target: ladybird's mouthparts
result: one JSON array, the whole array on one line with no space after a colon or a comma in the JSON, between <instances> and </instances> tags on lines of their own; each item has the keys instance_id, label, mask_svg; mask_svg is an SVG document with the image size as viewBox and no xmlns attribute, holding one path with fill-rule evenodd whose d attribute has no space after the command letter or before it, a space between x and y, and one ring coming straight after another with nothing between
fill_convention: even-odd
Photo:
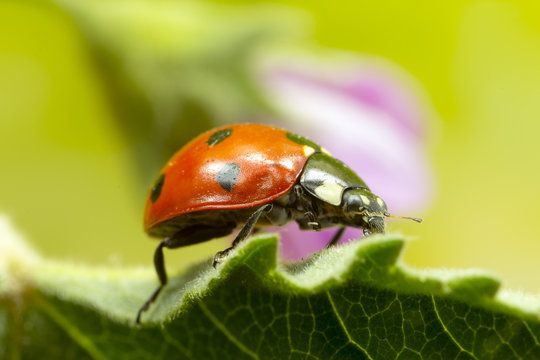
<instances>
[{"instance_id":1,"label":"ladybird's mouthparts","mask_svg":"<svg viewBox=\"0 0 540 360\"><path fill-rule=\"evenodd\" d=\"M369 218L368 224L369 223L371 229L369 230L379 232L381 233L384 232L384 222L382 217L376 216L372 216L374 217Z\"/></svg>"}]
</instances>

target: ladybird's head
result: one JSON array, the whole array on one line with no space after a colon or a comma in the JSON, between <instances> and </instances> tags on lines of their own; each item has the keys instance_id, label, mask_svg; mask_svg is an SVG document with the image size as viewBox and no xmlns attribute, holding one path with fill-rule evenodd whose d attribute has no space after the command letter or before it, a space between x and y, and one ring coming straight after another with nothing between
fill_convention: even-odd
<instances>
[{"instance_id":1,"label":"ladybird's head","mask_svg":"<svg viewBox=\"0 0 540 360\"><path fill-rule=\"evenodd\" d=\"M354 188L344 191L342 205L346 217L356 226L364 229L364 234L379 233L383 233L385 229L384 219L388 214L387 206L383 200L366 188Z\"/></svg>"},{"instance_id":2,"label":"ladybird's head","mask_svg":"<svg viewBox=\"0 0 540 360\"><path fill-rule=\"evenodd\" d=\"M379 197L366 188L354 188L344 191L342 205L345 216L349 221L351 225L364 229L364 234L367 235L374 233L383 233L385 229L385 225L384 221L385 217L399 218L412 220L420 223L421 219L410 217L399 217L390 215L385 202Z\"/></svg>"}]
</instances>

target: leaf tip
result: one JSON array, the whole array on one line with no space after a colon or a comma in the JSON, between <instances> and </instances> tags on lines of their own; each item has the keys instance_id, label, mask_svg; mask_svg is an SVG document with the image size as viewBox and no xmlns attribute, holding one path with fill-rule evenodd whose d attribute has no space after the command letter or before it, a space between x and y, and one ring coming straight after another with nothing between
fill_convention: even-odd
<instances>
[{"instance_id":1,"label":"leaf tip","mask_svg":"<svg viewBox=\"0 0 540 360\"><path fill-rule=\"evenodd\" d=\"M366 257L374 264L380 267L389 267L395 265L400 256L404 246L405 241L400 235L387 234L385 235L376 235L359 242L361 247L357 250L357 255L359 258Z\"/></svg>"},{"instance_id":2,"label":"leaf tip","mask_svg":"<svg viewBox=\"0 0 540 360\"><path fill-rule=\"evenodd\" d=\"M227 274L233 271L240 266L246 266L250 268L255 272L261 274L265 274L275 269L277 265L278 247L278 239L276 234L261 234L248 239L235 248L224 262L220 272L222 274Z\"/></svg>"},{"instance_id":3,"label":"leaf tip","mask_svg":"<svg viewBox=\"0 0 540 360\"><path fill-rule=\"evenodd\" d=\"M499 280L490 274L479 272L470 272L472 273L462 276L458 276L449 280L446 284L450 290L450 294L453 295L470 299L475 300L483 298L491 298L496 295L501 285Z\"/></svg>"}]
</instances>

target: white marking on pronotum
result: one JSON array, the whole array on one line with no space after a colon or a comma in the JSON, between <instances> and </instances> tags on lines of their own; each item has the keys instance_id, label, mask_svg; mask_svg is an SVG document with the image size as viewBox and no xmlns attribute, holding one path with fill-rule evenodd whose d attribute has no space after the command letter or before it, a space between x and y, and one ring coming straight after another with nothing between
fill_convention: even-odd
<instances>
[{"instance_id":1,"label":"white marking on pronotum","mask_svg":"<svg viewBox=\"0 0 540 360\"><path fill-rule=\"evenodd\" d=\"M381 208L382 207L384 206L384 201L380 198L378 196L377 201L377 202Z\"/></svg>"},{"instance_id":2,"label":"white marking on pronotum","mask_svg":"<svg viewBox=\"0 0 540 360\"><path fill-rule=\"evenodd\" d=\"M369 205L370 203L370 201L368 197L364 195L360 195L360 197L362 201L365 205Z\"/></svg>"},{"instance_id":3,"label":"white marking on pronotum","mask_svg":"<svg viewBox=\"0 0 540 360\"><path fill-rule=\"evenodd\" d=\"M313 154L315 151L315 149L307 145L305 145L304 144L303 149L305 156L309 156Z\"/></svg>"},{"instance_id":4,"label":"white marking on pronotum","mask_svg":"<svg viewBox=\"0 0 540 360\"><path fill-rule=\"evenodd\" d=\"M337 183L333 182L325 181L315 189L315 194L321 199L331 204L336 206L340 205L344 188L343 186Z\"/></svg>"}]
</instances>

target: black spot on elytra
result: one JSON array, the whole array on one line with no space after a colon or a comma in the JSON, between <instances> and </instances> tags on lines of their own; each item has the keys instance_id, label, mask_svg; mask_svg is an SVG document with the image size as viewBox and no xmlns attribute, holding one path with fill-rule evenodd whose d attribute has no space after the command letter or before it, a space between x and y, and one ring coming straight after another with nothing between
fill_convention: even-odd
<instances>
[{"instance_id":1,"label":"black spot on elytra","mask_svg":"<svg viewBox=\"0 0 540 360\"><path fill-rule=\"evenodd\" d=\"M215 179L221 186L222 188L228 192L232 191L237 179L239 172L239 165L232 163L225 163L219 171Z\"/></svg>"},{"instance_id":2,"label":"black spot on elytra","mask_svg":"<svg viewBox=\"0 0 540 360\"><path fill-rule=\"evenodd\" d=\"M150 198L152 203L154 203L159 197L161 193L164 182L165 174L161 174L155 181L151 190L151 194Z\"/></svg>"},{"instance_id":3,"label":"black spot on elytra","mask_svg":"<svg viewBox=\"0 0 540 360\"><path fill-rule=\"evenodd\" d=\"M313 148L317 151L321 151L321 146L312 141L300 135L290 132L286 132L286 137L290 140L296 143L301 145L305 145L309 146Z\"/></svg>"},{"instance_id":4,"label":"black spot on elytra","mask_svg":"<svg viewBox=\"0 0 540 360\"><path fill-rule=\"evenodd\" d=\"M206 142L210 147L215 145L221 142L231 135L233 131L232 129L224 129L216 132L212 134Z\"/></svg>"}]
</instances>

